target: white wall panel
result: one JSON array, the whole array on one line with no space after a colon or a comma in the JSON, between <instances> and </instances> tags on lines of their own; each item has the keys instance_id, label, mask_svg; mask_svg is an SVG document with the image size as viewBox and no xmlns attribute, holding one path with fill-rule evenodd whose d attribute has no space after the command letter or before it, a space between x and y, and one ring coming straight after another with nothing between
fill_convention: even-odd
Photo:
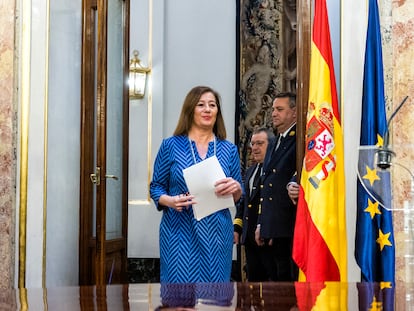
<instances>
[{"instance_id":1,"label":"white wall panel","mask_svg":"<svg viewBox=\"0 0 414 311\"><path fill-rule=\"evenodd\" d=\"M44 1L32 1L32 18L31 57L30 98L28 152L28 170L27 193L27 213L26 260L30 267L26 272L26 287L40 287L42 279L43 231L43 220L44 212L43 208L44 196L43 185L44 177L44 146L45 142L44 135L45 124L44 109L47 99L45 92L47 83L46 65L47 61L44 56L47 49L46 42L47 44L47 22L44 17L46 12L46 6Z\"/></svg>"},{"instance_id":2,"label":"white wall panel","mask_svg":"<svg viewBox=\"0 0 414 311\"><path fill-rule=\"evenodd\" d=\"M342 105L344 140L345 160L346 182L346 193L348 244L348 281L360 281L360 271L354 258L356 221L356 192L358 149L359 144L362 96L363 69L364 63L365 42L367 23L367 1L353 0L347 1L342 1L342 31L341 48L342 58L341 62L342 66L341 79L343 93L342 94Z\"/></svg>"},{"instance_id":3,"label":"white wall panel","mask_svg":"<svg viewBox=\"0 0 414 311\"><path fill-rule=\"evenodd\" d=\"M47 211L47 242L46 287L78 285L79 230L80 136L80 125L81 49L82 41L81 0L68 1L64 0L52 0L50 4L50 37L49 60L48 144Z\"/></svg>"}]
</instances>

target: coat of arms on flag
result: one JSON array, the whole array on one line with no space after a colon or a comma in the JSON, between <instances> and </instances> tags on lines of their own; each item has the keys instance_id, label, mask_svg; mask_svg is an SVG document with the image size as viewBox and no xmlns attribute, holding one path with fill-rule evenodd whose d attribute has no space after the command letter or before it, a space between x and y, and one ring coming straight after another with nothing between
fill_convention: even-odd
<instances>
[{"instance_id":1,"label":"coat of arms on flag","mask_svg":"<svg viewBox=\"0 0 414 311\"><path fill-rule=\"evenodd\" d=\"M315 188L318 188L319 183L327 177L330 171L335 169L335 157L331 155L331 151L334 149L335 145L333 134L333 117L334 119L332 108L328 103L324 104L322 103L318 112L313 115L309 120L307 127L308 129L306 137L306 144L307 152L305 155L305 169L309 172L313 170L317 165L321 163L321 167L318 173L308 179ZM314 107L314 105L310 105L310 107Z\"/></svg>"}]
</instances>

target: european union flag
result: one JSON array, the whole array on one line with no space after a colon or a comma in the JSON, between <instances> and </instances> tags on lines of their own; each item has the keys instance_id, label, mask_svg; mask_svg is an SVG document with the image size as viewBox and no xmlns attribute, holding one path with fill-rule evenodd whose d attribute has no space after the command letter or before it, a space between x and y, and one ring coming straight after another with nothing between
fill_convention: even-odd
<instances>
[{"instance_id":1,"label":"european union flag","mask_svg":"<svg viewBox=\"0 0 414 311\"><path fill-rule=\"evenodd\" d=\"M366 282L357 284L358 294L358 310L373 310L394 311L394 288L388 283L380 282L382 283L369 283Z\"/></svg>"},{"instance_id":2,"label":"european union flag","mask_svg":"<svg viewBox=\"0 0 414 311\"><path fill-rule=\"evenodd\" d=\"M355 251L355 257L362 274L362 281L375 282L390 282L394 285L395 275L395 247L392 222L390 173L377 168L375 164L375 152L371 152L371 155L364 159L360 156L359 171L359 177L357 185L357 217ZM384 135L388 134L385 105L383 71L381 36L377 0L369 0L369 9L364 71L361 127L360 146L382 146Z\"/></svg>"}]
</instances>

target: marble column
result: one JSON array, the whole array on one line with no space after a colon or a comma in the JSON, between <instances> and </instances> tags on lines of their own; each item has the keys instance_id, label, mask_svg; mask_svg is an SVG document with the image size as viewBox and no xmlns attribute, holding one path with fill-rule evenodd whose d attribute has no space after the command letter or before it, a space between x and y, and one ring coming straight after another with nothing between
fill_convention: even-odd
<instances>
[{"instance_id":1,"label":"marble column","mask_svg":"<svg viewBox=\"0 0 414 311\"><path fill-rule=\"evenodd\" d=\"M15 40L15 0L4 0L0 2L0 34L0 276L0 290L13 287L14 278L15 230L15 205L16 171L16 100L17 94L15 90L15 74L14 70L15 56L14 44Z\"/></svg>"},{"instance_id":2,"label":"marble column","mask_svg":"<svg viewBox=\"0 0 414 311\"><path fill-rule=\"evenodd\" d=\"M396 279L397 283L396 300L396 310L403 310L410 304L409 297L412 301L414 294L414 257L414 241L413 237L414 213L414 199L413 195L414 179L414 70L413 62L414 58L414 0L382 1L383 13L381 17L383 21L384 59L386 92L387 94L388 115L392 113L403 99L408 95L408 100L390 123L391 143L396 154L392 171L393 189L393 207L394 233L396 248Z\"/></svg>"}]
</instances>

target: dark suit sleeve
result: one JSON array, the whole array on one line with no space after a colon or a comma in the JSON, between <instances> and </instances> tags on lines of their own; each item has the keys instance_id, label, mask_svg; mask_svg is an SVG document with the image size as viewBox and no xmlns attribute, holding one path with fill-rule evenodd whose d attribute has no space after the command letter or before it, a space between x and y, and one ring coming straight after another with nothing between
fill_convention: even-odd
<instances>
[{"instance_id":1,"label":"dark suit sleeve","mask_svg":"<svg viewBox=\"0 0 414 311\"><path fill-rule=\"evenodd\" d=\"M233 221L234 228L234 232L236 232L240 234L240 235L242 234L243 224L243 218L244 200L244 196L242 196L242 197L238 202L236 206L236 213L235 217Z\"/></svg>"},{"instance_id":2,"label":"dark suit sleeve","mask_svg":"<svg viewBox=\"0 0 414 311\"><path fill-rule=\"evenodd\" d=\"M297 172L295 172L291 179L289 181L287 185L287 186L292 183L297 183Z\"/></svg>"},{"instance_id":3,"label":"dark suit sleeve","mask_svg":"<svg viewBox=\"0 0 414 311\"><path fill-rule=\"evenodd\" d=\"M235 217L233 221L234 228L234 232L236 232L240 234L241 235L243 231L243 225L244 207L246 198L246 194L249 190L248 185L248 181L246 181L251 175L252 167L250 167L245 171L244 181L242 184L242 195L240 199L236 204L236 212Z\"/></svg>"}]
</instances>

